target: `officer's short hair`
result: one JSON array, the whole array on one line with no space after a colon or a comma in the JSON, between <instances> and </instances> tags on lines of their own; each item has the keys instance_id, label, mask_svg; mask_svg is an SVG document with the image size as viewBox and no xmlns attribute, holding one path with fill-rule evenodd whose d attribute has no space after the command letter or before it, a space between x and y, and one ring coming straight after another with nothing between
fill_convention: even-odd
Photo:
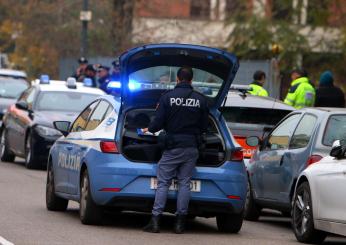
<instances>
[{"instance_id":1,"label":"officer's short hair","mask_svg":"<svg viewBox=\"0 0 346 245\"><path fill-rule=\"evenodd\" d=\"M261 71L262 70L258 70L254 73L253 78L255 81L259 81L263 79L261 78L266 78L266 76L265 72Z\"/></svg>"},{"instance_id":2,"label":"officer's short hair","mask_svg":"<svg viewBox=\"0 0 346 245\"><path fill-rule=\"evenodd\" d=\"M183 67L179 69L177 73L177 78L178 76L179 81L188 81L188 82L192 81L193 76L193 72L192 68L188 67Z\"/></svg>"},{"instance_id":3,"label":"officer's short hair","mask_svg":"<svg viewBox=\"0 0 346 245\"><path fill-rule=\"evenodd\" d=\"M292 70L290 74L293 75L291 74L296 73L301 77L307 77L308 75L307 71L303 68L296 68Z\"/></svg>"}]
</instances>

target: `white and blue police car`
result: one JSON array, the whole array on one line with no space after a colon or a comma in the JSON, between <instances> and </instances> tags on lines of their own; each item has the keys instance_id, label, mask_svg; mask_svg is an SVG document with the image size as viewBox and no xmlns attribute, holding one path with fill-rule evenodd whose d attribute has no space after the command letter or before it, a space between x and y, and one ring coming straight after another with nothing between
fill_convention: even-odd
<instances>
[{"instance_id":1,"label":"white and blue police car","mask_svg":"<svg viewBox=\"0 0 346 245\"><path fill-rule=\"evenodd\" d=\"M101 224L104 210L112 208L118 210L151 211L157 186L156 177L157 163L161 157L162 151L155 135L138 135L136 129L147 127L154 116L157 102L163 92L174 87L177 70L182 66L189 66L194 69L194 89L206 94L210 106L209 124L205 147L201 150L191 187L191 199L188 212L193 216L216 217L219 231L237 233L242 227L244 205L246 197L247 179L242 150L233 138L224 119L218 110L226 96L238 68L237 57L222 50L200 46L177 44L159 44L139 47L128 51L120 57L121 77L120 81L110 82L109 86L121 91L121 97L105 96L95 100L84 109L74 122L56 121L55 126L64 136L58 139L50 150L47 172L46 203L48 210L59 211L67 210L69 200L80 202L80 219L83 224ZM166 212L174 212L178 185L173 180L168 197Z\"/></svg>"},{"instance_id":2,"label":"white and blue police car","mask_svg":"<svg viewBox=\"0 0 346 245\"><path fill-rule=\"evenodd\" d=\"M31 87L27 88L19 97L8 109L3 118L3 124L1 128L0 153L2 161L14 161L16 155L25 158L25 164L27 168L41 168L46 166L49 150L56 139L63 136L58 130L54 129L53 122L57 120L64 120L73 121L83 109L87 105L96 98L105 94L102 90L95 88L91 88L81 83L77 83L74 78L70 78L65 81L50 80L48 75L42 75L40 79L34 80ZM90 82L86 78L86 85Z\"/></svg>"}]
</instances>

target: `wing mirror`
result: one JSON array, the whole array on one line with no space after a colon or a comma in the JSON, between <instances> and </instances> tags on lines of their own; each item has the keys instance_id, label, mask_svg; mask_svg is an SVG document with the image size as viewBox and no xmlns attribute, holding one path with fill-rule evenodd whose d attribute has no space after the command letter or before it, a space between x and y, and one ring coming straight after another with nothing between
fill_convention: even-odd
<instances>
[{"instance_id":1,"label":"wing mirror","mask_svg":"<svg viewBox=\"0 0 346 245\"><path fill-rule=\"evenodd\" d=\"M340 159L344 157L345 151L345 144L343 144L344 142L340 140L335 140L333 143L332 148L330 152L330 156Z\"/></svg>"},{"instance_id":2,"label":"wing mirror","mask_svg":"<svg viewBox=\"0 0 346 245\"><path fill-rule=\"evenodd\" d=\"M29 106L27 102L23 101L17 101L15 105L16 107L16 108L27 111L29 110Z\"/></svg>"},{"instance_id":3,"label":"wing mirror","mask_svg":"<svg viewBox=\"0 0 346 245\"><path fill-rule=\"evenodd\" d=\"M65 137L69 134L69 131L71 123L68 121L55 121L54 123L53 121L54 128L61 132Z\"/></svg>"},{"instance_id":4,"label":"wing mirror","mask_svg":"<svg viewBox=\"0 0 346 245\"><path fill-rule=\"evenodd\" d=\"M259 146L261 143L261 139L260 141L259 137L255 136L251 136L246 138L246 143L248 146L255 147Z\"/></svg>"}]
</instances>

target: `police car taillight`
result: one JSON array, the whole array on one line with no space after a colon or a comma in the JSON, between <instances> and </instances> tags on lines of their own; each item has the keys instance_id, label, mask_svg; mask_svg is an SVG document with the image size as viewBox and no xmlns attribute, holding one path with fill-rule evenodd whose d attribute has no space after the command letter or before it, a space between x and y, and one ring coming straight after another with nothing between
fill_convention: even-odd
<instances>
[{"instance_id":1,"label":"police car taillight","mask_svg":"<svg viewBox=\"0 0 346 245\"><path fill-rule=\"evenodd\" d=\"M244 156L243 151L244 150L240 147L238 147L232 150L230 160L233 161L243 161Z\"/></svg>"},{"instance_id":2,"label":"police car taillight","mask_svg":"<svg viewBox=\"0 0 346 245\"><path fill-rule=\"evenodd\" d=\"M108 153L117 154L119 153L117 145L115 141L101 141L100 144L100 148L103 153Z\"/></svg>"}]
</instances>

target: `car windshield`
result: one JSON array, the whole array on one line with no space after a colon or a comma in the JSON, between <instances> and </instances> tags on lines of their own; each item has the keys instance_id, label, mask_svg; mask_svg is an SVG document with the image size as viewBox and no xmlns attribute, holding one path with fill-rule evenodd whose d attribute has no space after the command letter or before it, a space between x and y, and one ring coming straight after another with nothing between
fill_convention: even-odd
<instances>
[{"instance_id":1,"label":"car windshield","mask_svg":"<svg viewBox=\"0 0 346 245\"><path fill-rule=\"evenodd\" d=\"M19 79L8 77L1 77L0 75L0 98L5 98L16 99L20 96L23 91L29 87L28 83L23 79Z\"/></svg>"},{"instance_id":2,"label":"car windshield","mask_svg":"<svg viewBox=\"0 0 346 245\"><path fill-rule=\"evenodd\" d=\"M177 72L180 67L166 66L156 66L136 71L130 74L129 79L129 90L140 90L161 89L165 90L174 88L176 84L176 80ZM223 81L220 77L205 71L199 69L193 68L193 82L192 84L195 89L209 97L215 97L218 93Z\"/></svg>"},{"instance_id":3,"label":"car windshield","mask_svg":"<svg viewBox=\"0 0 346 245\"><path fill-rule=\"evenodd\" d=\"M346 139L346 115L333 115L329 118L324 134L322 143L327 146L332 146L333 142L336 140Z\"/></svg>"},{"instance_id":4,"label":"car windshield","mask_svg":"<svg viewBox=\"0 0 346 245\"><path fill-rule=\"evenodd\" d=\"M50 92L41 92L37 101L36 106L37 110L60 111L66 111L77 112L81 111L96 98L100 96L96 94L81 93L73 92L54 92L48 91Z\"/></svg>"},{"instance_id":5,"label":"car windshield","mask_svg":"<svg viewBox=\"0 0 346 245\"><path fill-rule=\"evenodd\" d=\"M224 107L219 109L229 125L237 123L242 124L249 124L264 125L273 126L277 124L281 119L291 112L287 110L269 109L261 108L237 107Z\"/></svg>"}]
</instances>

